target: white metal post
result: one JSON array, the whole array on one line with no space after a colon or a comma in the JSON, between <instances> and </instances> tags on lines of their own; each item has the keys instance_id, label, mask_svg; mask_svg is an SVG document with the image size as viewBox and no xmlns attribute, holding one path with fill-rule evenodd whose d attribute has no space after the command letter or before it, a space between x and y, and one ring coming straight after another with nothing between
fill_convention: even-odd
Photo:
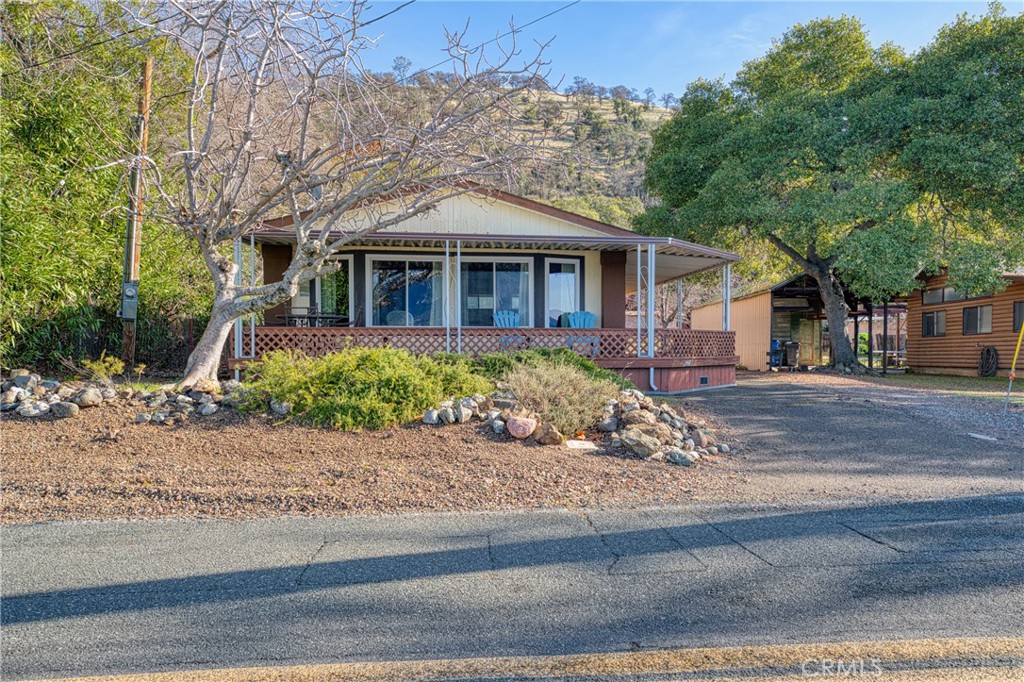
<instances>
[{"instance_id":1,"label":"white metal post","mask_svg":"<svg viewBox=\"0 0 1024 682\"><path fill-rule=\"evenodd\" d=\"M250 287L255 288L256 284L255 271L256 267L255 246L255 238L254 233L250 233ZM257 312L252 312L250 322L250 356L255 357L256 345L255 324L257 317Z\"/></svg>"},{"instance_id":2,"label":"white metal post","mask_svg":"<svg viewBox=\"0 0 1024 682\"><path fill-rule=\"evenodd\" d=\"M443 266L443 271L444 287L442 292L443 306L443 319L445 328L446 340L446 352L451 353L451 335L450 312L451 299L450 292L451 285L450 262L450 241L445 239L445 256Z\"/></svg>"},{"instance_id":3,"label":"white metal post","mask_svg":"<svg viewBox=\"0 0 1024 682\"><path fill-rule=\"evenodd\" d=\"M457 335L457 352L462 354L462 330L461 307L461 240L456 240L456 266L455 270L456 292L455 309L456 313Z\"/></svg>"},{"instance_id":4,"label":"white metal post","mask_svg":"<svg viewBox=\"0 0 1024 682\"><path fill-rule=\"evenodd\" d=\"M723 269L722 296L722 327L723 331L729 331L731 326L731 264L726 264Z\"/></svg>"},{"instance_id":5,"label":"white metal post","mask_svg":"<svg viewBox=\"0 0 1024 682\"><path fill-rule=\"evenodd\" d=\"M241 269L242 265L241 238L236 238L234 245L233 258L236 269L234 280L235 286L241 286L242 282L242 274ZM242 354L242 347L243 335L242 320L240 317L235 320L234 329L234 357L236 360L241 358ZM235 373L235 379L240 380L240 371L236 366Z\"/></svg>"},{"instance_id":6,"label":"white metal post","mask_svg":"<svg viewBox=\"0 0 1024 682\"><path fill-rule=\"evenodd\" d=\"M642 357L641 332L642 288L642 245L637 244L636 273L636 348L638 357Z\"/></svg>"},{"instance_id":7,"label":"white metal post","mask_svg":"<svg viewBox=\"0 0 1024 682\"><path fill-rule=\"evenodd\" d=\"M676 311L676 325L678 329L683 329L683 286L682 281L680 278L676 283L677 310Z\"/></svg>"},{"instance_id":8,"label":"white metal post","mask_svg":"<svg viewBox=\"0 0 1024 682\"><path fill-rule=\"evenodd\" d=\"M648 244L648 265L646 293L647 293L647 311L648 357L654 357L655 353L655 331L656 319L654 314L656 281L655 274L655 248L653 244Z\"/></svg>"}]
</instances>

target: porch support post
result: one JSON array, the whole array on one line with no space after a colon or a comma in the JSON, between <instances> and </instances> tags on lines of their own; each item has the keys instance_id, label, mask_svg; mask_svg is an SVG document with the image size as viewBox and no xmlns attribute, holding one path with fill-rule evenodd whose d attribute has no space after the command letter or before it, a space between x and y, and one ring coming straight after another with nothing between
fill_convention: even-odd
<instances>
[{"instance_id":1,"label":"porch support post","mask_svg":"<svg viewBox=\"0 0 1024 682\"><path fill-rule=\"evenodd\" d=\"M445 328L445 347L446 353L451 353L451 335L450 312L450 303L451 299L450 292L451 285L450 264L450 241L445 239L445 255L443 265L443 271L444 287L442 291L443 307L443 320Z\"/></svg>"},{"instance_id":2,"label":"porch support post","mask_svg":"<svg viewBox=\"0 0 1024 682\"><path fill-rule=\"evenodd\" d=\"M648 351L648 357L654 357L655 355L655 292L656 287L655 268L655 246L652 244L648 244L648 261L647 292L647 311L646 315L647 319Z\"/></svg>"},{"instance_id":3,"label":"porch support post","mask_svg":"<svg viewBox=\"0 0 1024 682\"><path fill-rule=\"evenodd\" d=\"M456 290L455 311L457 330L457 337L456 341L458 353L462 354L462 331L461 308L461 240L456 240L456 259L455 274Z\"/></svg>"},{"instance_id":4,"label":"porch support post","mask_svg":"<svg viewBox=\"0 0 1024 682\"><path fill-rule=\"evenodd\" d=\"M637 244L636 271L636 342L637 356L642 357L641 325L642 295L642 244Z\"/></svg>"},{"instance_id":5,"label":"porch support post","mask_svg":"<svg viewBox=\"0 0 1024 682\"><path fill-rule=\"evenodd\" d=\"M873 303L868 303L867 307L868 311L868 321L868 368L873 370L874 364L873 356L874 346L874 341L873 337L874 329L873 325L874 307Z\"/></svg>"},{"instance_id":6,"label":"porch support post","mask_svg":"<svg viewBox=\"0 0 1024 682\"><path fill-rule=\"evenodd\" d=\"M236 237L233 247L233 258L236 271L234 278L234 284L241 287L242 281L242 275L241 271L242 261L242 252L241 239ZM242 355L243 331L242 320L240 317L235 320L234 327L234 359L240 359ZM235 374L235 380L240 380L240 371L236 365Z\"/></svg>"},{"instance_id":7,"label":"porch support post","mask_svg":"<svg viewBox=\"0 0 1024 682\"><path fill-rule=\"evenodd\" d=\"M684 325L683 324L683 285L681 279L677 279L676 284L677 310L676 311L676 325L678 329L682 329Z\"/></svg>"},{"instance_id":8,"label":"porch support post","mask_svg":"<svg viewBox=\"0 0 1024 682\"><path fill-rule=\"evenodd\" d=\"M250 234L250 286L255 288L256 284L256 276L255 236L254 232ZM255 358L256 352L256 338L255 329L257 317L257 312L251 314L250 327L250 355Z\"/></svg>"},{"instance_id":9,"label":"porch support post","mask_svg":"<svg viewBox=\"0 0 1024 682\"><path fill-rule=\"evenodd\" d=\"M883 330L883 345L882 368L883 375L887 374L888 356L889 349L888 336L888 299L883 300L883 320L882 324Z\"/></svg>"},{"instance_id":10,"label":"porch support post","mask_svg":"<svg viewBox=\"0 0 1024 682\"><path fill-rule=\"evenodd\" d=\"M727 262L722 271L722 327L723 331L730 331L731 325L731 264Z\"/></svg>"}]
</instances>

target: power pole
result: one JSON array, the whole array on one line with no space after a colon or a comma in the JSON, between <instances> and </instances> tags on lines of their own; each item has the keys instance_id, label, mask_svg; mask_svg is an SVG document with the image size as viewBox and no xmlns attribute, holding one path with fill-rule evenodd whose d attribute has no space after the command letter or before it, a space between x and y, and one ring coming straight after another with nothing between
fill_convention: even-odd
<instances>
[{"instance_id":1,"label":"power pole","mask_svg":"<svg viewBox=\"0 0 1024 682\"><path fill-rule=\"evenodd\" d=\"M122 360L129 371L135 364L136 326L138 311L138 295L140 275L141 238L144 190L143 174L148 143L148 127L152 79L152 57L147 55L142 67L142 85L138 103L138 113L133 123L133 139L138 145L138 156L131 169L129 184L129 200L123 270L122 300L118 315L122 320Z\"/></svg>"}]
</instances>

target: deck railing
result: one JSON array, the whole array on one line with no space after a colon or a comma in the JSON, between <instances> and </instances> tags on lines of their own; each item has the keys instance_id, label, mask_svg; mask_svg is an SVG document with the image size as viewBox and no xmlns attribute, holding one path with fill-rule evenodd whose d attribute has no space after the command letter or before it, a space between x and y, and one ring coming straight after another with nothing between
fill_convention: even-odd
<instances>
[{"instance_id":1,"label":"deck railing","mask_svg":"<svg viewBox=\"0 0 1024 682\"><path fill-rule=\"evenodd\" d=\"M247 358L258 357L273 350L286 349L298 350L312 357L352 347L391 347L404 348L416 354L434 353L446 351L446 330L442 328L355 327L319 328L273 326L257 326L255 330L255 349L250 348L250 333L243 334L243 356ZM567 347L582 355L599 360L625 359L638 357L636 329L508 328L462 328L461 352L474 355L519 349ZM733 332L679 329L656 329L654 355L661 358L718 358L729 359L735 357L735 337ZM458 351L458 332L453 328L449 334L451 352ZM643 333L640 348L641 354L647 354L647 337Z\"/></svg>"}]
</instances>

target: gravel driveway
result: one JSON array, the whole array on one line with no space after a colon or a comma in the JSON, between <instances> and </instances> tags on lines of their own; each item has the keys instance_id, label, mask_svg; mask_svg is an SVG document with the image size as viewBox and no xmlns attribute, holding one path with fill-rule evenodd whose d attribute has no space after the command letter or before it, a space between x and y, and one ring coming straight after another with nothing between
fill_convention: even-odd
<instances>
[{"instance_id":1,"label":"gravel driveway","mask_svg":"<svg viewBox=\"0 0 1024 682\"><path fill-rule=\"evenodd\" d=\"M716 414L730 425L734 440L741 446L736 454L738 470L743 472L740 483L725 494L724 501L768 501L775 502L819 500L944 498L997 493L1020 493L1024 488L1024 407L1016 405L1009 416L1002 415L1002 403L990 400L955 397L919 389L878 385L845 377L805 374L751 374L739 377L737 388L692 395L682 402ZM971 433L997 439L993 441L971 437Z\"/></svg>"}]
</instances>

